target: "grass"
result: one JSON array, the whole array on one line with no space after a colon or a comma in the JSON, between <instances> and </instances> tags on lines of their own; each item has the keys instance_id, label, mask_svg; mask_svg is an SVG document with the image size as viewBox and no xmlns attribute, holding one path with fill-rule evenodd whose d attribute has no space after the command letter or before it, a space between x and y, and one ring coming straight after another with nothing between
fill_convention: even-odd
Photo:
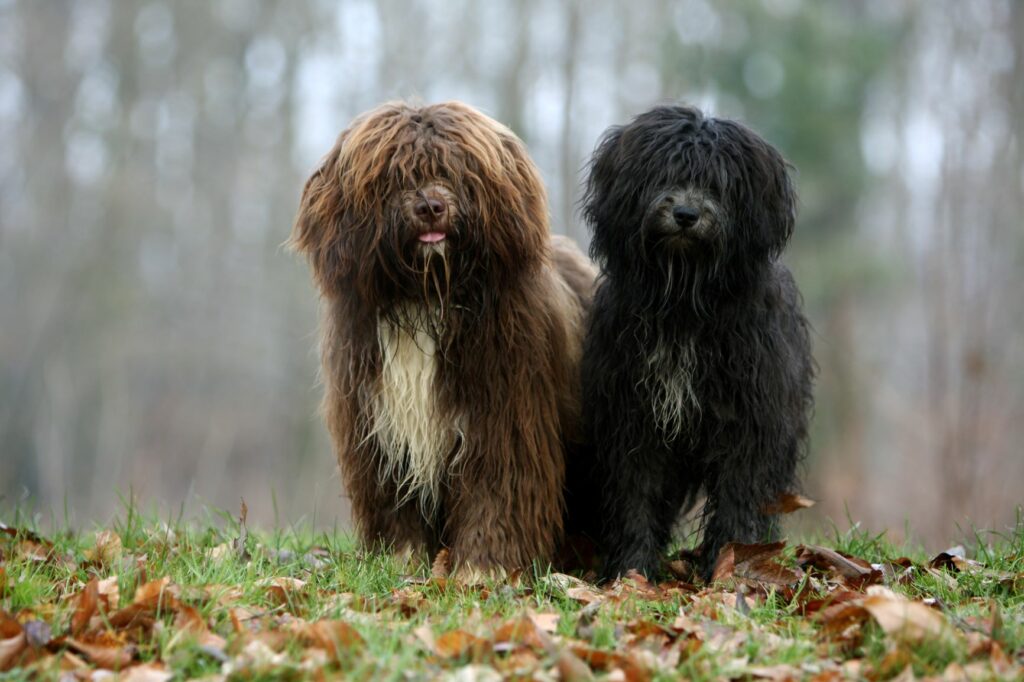
<instances>
[{"instance_id":1,"label":"grass","mask_svg":"<svg viewBox=\"0 0 1024 682\"><path fill-rule=\"evenodd\" d=\"M566 582L541 567L515 581L466 586L388 554L363 554L343 532L316 533L300 528L251 532L226 513L211 513L192 521L163 521L130 508L108 528L79 534L62 529L44 535L18 511L3 519L10 530L0 535L0 606L6 626L0 627L0 680L56 679L67 668L83 674L103 665L103 655L75 642L127 652L131 662L122 665L177 679L209 676L253 679L306 678L333 671L359 680L436 678L461 670L472 678L585 679L588 674L630 679L888 679L911 668L918 677L963 674L989 679L1019 675L1024 661L1024 519L1006 533L977 533L972 559L942 568L929 568L930 557L859 529L805 541L877 564L905 557L903 580L890 570L867 589L888 608L906 601L925 604L926 631L934 615L946 630L911 636L910 624L889 624L857 605L846 628L831 615L843 597L858 605L867 598L864 585L853 585L830 569L808 569L790 585L764 580L755 565L740 567L724 582L708 587L670 580L659 589L635 580L604 588ZM115 578L120 603L84 612L88 622L71 633L90 581ZM118 610L139 602L138 588L167 577L166 595L143 611L144 623L115 624ZM50 636L16 648L19 626L26 635L34 622L48 624ZM791 569L799 563L793 543L766 559ZM525 636L511 625L526 617L537 633ZM315 623L332 623L331 637L321 637ZM187 624L192 608L199 620Z\"/></svg>"}]
</instances>

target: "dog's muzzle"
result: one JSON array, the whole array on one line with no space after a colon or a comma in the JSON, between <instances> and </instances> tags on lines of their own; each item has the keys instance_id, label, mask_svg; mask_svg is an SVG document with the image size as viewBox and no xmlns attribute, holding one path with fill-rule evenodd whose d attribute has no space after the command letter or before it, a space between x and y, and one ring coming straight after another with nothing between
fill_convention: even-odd
<instances>
[{"instance_id":1,"label":"dog's muzzle","mask_svg":"<svg viewBox=\"0 0 1024 682\"><path fill-rule=\"evenodd\" d=\"M675 189L659 193L651 202L645 216L645 228L652 237L661 240L667 239L682 244L693 241L701 242L715 239L719 229L719 204L702 190L688 189Z\"/></svg>"}]
</instances>

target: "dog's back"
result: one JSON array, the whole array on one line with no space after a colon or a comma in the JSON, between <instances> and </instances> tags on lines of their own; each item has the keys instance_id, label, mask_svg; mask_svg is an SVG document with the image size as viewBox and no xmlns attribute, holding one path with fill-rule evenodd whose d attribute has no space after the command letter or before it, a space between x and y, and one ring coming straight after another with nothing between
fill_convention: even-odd
<instances>
[{"instance_id":1,"label":"dog's back","mask_svg":"<svg viewBox=\"0 0 1024 682\"><path fill-rule=\"evenodd\" d=\"M596 284L597 269L593 262L585 255L571 238L560 235L554 235L551 241L553 262L558 273L569 286L575 295L584 314L588 311L592 303Z\"/></svg>"}]
</instances>

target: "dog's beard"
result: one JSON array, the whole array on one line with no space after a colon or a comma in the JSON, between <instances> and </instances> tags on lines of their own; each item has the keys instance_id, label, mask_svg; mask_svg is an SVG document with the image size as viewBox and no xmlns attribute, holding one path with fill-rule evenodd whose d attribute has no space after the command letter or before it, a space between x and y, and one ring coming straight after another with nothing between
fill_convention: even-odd
<instances>
[{"instance_id":1,"label":"dog's beard","mask_svg":"<svg viewBox=\"0 0 1024 682\"><path fill-rule=\"evenodd\" d=\"M706 192L692 188L677 188L660 192L650 201L644 215L638 238L643 241L639 246L640 255L647 268L656 272L660 287L649 289L650 309L668 314L680 299L687 301L691 309L699 315L708 314L705 296L709 287L718 279L725 249L726 232L725 227L726 215L722 205ZM694 224L683 229L677 223L671 210L678 206L691 207L699 212L699 217Z\"/></svg>"},{"instance_id":2,"label":"dog's beard","mask_svg":"<svg viewBox=\"0 0 1024 682\"><path fill-rule=\"evenodd\" d=\"M452 288L452 265L449 255L449 246L446 241L435 244L417 244L417 264L420 269L419 277L420 283L419 293L424 304L437 304L439 318L443 321L447 316L447 308Z\"/></svg>"}]
</instances>

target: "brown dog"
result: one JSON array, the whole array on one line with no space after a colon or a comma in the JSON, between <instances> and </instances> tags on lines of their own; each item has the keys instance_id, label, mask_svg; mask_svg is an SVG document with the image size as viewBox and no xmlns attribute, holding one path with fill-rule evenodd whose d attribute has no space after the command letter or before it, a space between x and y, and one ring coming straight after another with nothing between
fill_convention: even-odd
<instances>
[{"instance_id":1,"label":"brown dog","mask_svg":"<svg viewBox=\"0 0 1024 682\"><path fill-rule=\"evenodd\" d=\"M579 436L582 317L592 294L595 268L570 240L550 236L544 186L521 141L510 130L467 105L454 102L422 107L389 102L355 119L306 184L290 243L307 256L324 299L321 348L325 386L324 411L362 542L398 550L449 548L452 561L463 571L512 569L552 556L562 535L567 450Z\"/></svg>"}]
</instances>

